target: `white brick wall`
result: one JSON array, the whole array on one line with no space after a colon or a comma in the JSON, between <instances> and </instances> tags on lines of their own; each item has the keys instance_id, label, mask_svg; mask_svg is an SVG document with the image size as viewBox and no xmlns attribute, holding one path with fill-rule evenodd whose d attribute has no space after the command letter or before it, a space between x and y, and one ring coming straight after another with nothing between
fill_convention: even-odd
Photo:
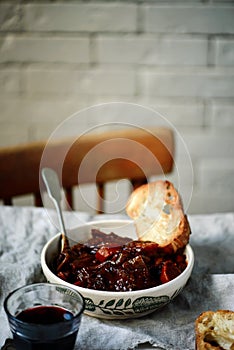
<instances>
[{"instance_id":1,"label":"white brick wall","mask_svg":"<svg viewBox=\"0 0 234 350\"><path fill-rule=\"evenodd\" d=\"M207 68L193 68L193 70L181 69L176 68L164 70L158 68L155 70L150 70L148 69L140 72L139 77L140 91L142 95L150 95L162 97L167 96L178 97L182 96L187 97L199 97L203 98L210 97L232 97L234 94L234 69L220 68L215 69Z\"/></svg>"},{"instance_id":2,"label":"white brick wall","mask_svg":"<svg viewBox=\"0 0 234 350\"><path fill-rule=\"evenodd\" d=\"M233 66L234 48L234 39L228 39L230 38L225 39L221 38L218 38L214 40L215 50L214 64L222 66Z\"/></svg>"},{"instance_id":3,"label":"white brick wall","mask_svg":"<svg viewBox=\"0 0 234 350\"><path fill-rule=\"evenodd\" d=\"M110 0L34 2L24 0L20 2L4 0L0 5L0 147L49 137L56 127L76 111L96 104L117 101L130 102L152 108L161 113L176 129L185 141L192 160L194 177L191 185L191 173L184 161L184 150L178 137L176 137L176 164L180 169L183 185L180 189L187 204L192 184L193 188L192 200L186 208L189 213L224 211L234 211L234 168L234 19L234 2L225 0L205 1L199 0L162 2L155 0L142 1L134 0L118 1ZM118 114L105 115L97 111L89 118L80 118L80 130L84 130L97 123L118 121ZM147 116L141 110L137 111L126 110L126 122L142 124L148 122ZM169 178L178 185L178 175L175 170ZM78 209L87 209L84 205ZM150 114L150 120L154 120Z\"/></svg>"},{"instance_id":4,"label":"white brick wall","mask_svg":"<svg viewBox=\"0 0 234 350\"><path fill-rule=\"evenodd\" d=\"M179 65L206 65L207 59L207 40L200 37L193 38L192 36L166 36L144 35L129 35L113 36L110 37L106 36L101 36L97 37L96 42L97 58L96 56L97 63L135 64L146 65Z\"/></svg>"},{"instance_id":5,"label":"white brick wall","mask_svg":"<svg viewBox=\"0 0 234 350\"><path fill-rule=\"evenodd\" d=\"M93 3L81 3L77 4L64 2L63 4L33 4L25 5L23 10L25 14L24 21L26 31L61 31L68 32L66 31L94 32L98 31L103 32L134 31L136 30L137 6L134 4L111 3L107 2L102 3L93 1Z\"/></svg>"},{"instance_id":6,"label":"white brick wall","mask_svg":"<svg viewBox=\"0 0 234 350\"><path fill-rule=\"evenodd\" d=\"M155 5L146 5L144 14L145 18L145 29L147 32L160 33L191 33L214 34L227 34L234 33L234 24L233 22L234 10L233 6L221 4L212 5L206 4L201 4L194 1L194 4L182 4L179 2L172 7L171 4L163 5L159 4Z\"/></svg>"},{"instance_id":7,"label":"white brick wall","mask_svg":"<svg viewBox=\"0 0 234 350\"><path fill-rule=\"evenodd\" d=\"M74 70L66 69L55 70L43 69L30 69L25 72L26 86L26 93L30 95L41 95L48 96L48 94L60 96L68 96L80 94L85 95L110 94L116 94L120 96L125 95L133 95L135 90L135 75L133 71L129 70L110 70L100 68L102 69L86 69L80 70L72 69Z\"/></svg>"},{"instance_id":8,"label":"white brick wall","mask_svg":"<svg viewBox=\"0 0 234 350\"><path fill-rule=\"evenodd\" d=\"M7 95L20 94L21 90L21 76L22 76L21 72L17 67L15 68L2 67L4 68L0 70L0 92L2 96Z\"/></svg>"},{"instance_id":9,"label":"white brick wall","mask_svg":"<svg viewBox=\"0 0 234 350\"><path fill-rule=\"evenodd\" d=\"M65 62L69 64L72 63L90 63L90 55L89 50L90 42L89 38L85 37L74 38L72 37L54 37L50 35L46 37L31 36L24 36L8 34L4 36L0 37L1 49L0 63L11 62L15 63L40 62L62 63Z\"/></svg>"},{"instance_id":10,"label":"white brick wall","mask_svg":"<svg viewBox=\"0 0 234 350\"><path fill-rule=\"evenodd\" d=\"M234 101L225 101L221 102L217 101L212 104L210 113L211 113L211 126L212 126L214 130L222 130L223 132L227 132L227 130L230 130L230 132L233 132L234 124Z\"/></svg>"}]
</instances>

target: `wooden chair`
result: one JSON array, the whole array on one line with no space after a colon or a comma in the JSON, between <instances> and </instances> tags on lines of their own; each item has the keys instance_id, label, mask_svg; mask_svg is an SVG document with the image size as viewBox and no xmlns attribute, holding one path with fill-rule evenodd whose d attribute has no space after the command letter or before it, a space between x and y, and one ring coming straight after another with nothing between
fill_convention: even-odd
<instances>
[{"instance_id":1,"label":"wooden chair","mask_svg":"<svg viewBox=\"0 0 234 350\"><path fill-rule=\"evenodd\" d=\"M46 141L5 148L0 149L0 197L5 205L12 205L12 198L18 196L29 194L34 194L36 206L43 206L40 188L41 181L40 176L41 167L50 167L61 173L61 184L65 192L67 201L70 207L73 208L73 188L78 185L92 183L96 183L97 188L99 195L99 200L97 206L97 213L104 212L103 201L105 197L105 184L108 182L121 179L130 179L133 189L147 182L148 178L151 176L170 173L173 168L174 144L173 133L171 129L167 128L158 128L153 127L145 129L135 128L131 129L108 131L99 134L97 133L83 135L75 139L66 139L47 143Z\"/></svg>"}]
</instances>

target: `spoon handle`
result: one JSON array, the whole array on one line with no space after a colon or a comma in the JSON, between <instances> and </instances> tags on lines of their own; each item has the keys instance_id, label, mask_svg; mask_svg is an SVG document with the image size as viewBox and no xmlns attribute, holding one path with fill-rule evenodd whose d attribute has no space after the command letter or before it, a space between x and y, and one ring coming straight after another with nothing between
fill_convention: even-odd
<instances>
[{"instance_id":1,"label":"spoon handle","mask_svg":"<svg viewBox=\"0 0 234 350\"><path fill-rule=\"evenodd\" d=\"M62 233L66 234L66 231L64 222L60 202L61 204L61 190L59 180L57 174L53 169L49 168L43 168L42 171L42 177L46 187L49 196L53 202L57 211L59 220L60 228Z\"/></svg>"}]
</instances>

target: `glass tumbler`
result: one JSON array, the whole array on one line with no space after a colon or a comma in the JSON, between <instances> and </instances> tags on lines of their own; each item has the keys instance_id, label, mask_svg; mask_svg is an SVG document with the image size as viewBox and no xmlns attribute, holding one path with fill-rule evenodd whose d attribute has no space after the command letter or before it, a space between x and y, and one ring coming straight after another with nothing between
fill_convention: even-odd
<instances>
[{"instance_id":1,"label":"glass tumbler","mask_svg":"<svg viewBox=\"0 0 234 350\"><path fill-rule=\"evenodd\" d=\"M38 283L21 287L10 293L6 298L4 302L4 308L7 315L10 328L13 335L15 346L17 350L61 350L63 349L72 350L74 347L84 308L84 302L83 298L78 292L71 288L61 285L46 283Z\"/></svg>"}]
</instances>

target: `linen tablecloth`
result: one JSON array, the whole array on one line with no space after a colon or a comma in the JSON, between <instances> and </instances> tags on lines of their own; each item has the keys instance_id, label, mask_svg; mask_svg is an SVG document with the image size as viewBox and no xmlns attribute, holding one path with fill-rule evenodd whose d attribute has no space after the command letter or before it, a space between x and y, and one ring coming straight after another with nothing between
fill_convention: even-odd
<instances>
[{"instance_id":1,"label":"linen tablecloth","mask_svg":"<svg viewBox=\"0 0 234 350\"><path fill-rule=\"evenodd\" d=\"M76 344L76 349L83 350L126 350L135 348L173 350L193 350L195 345L194 322L197 316L203 311L221 309L234 309L234 213L226 213L222 214L202 215L192 215L188 217L192 231L190 242L195 254L195 263L191 278L182 292L170 304L158 311L139 319L117 320L113 321L97 319L83 314L81 325ZM0 206L0 343L2 347L6 339L11 337L6 317L2 307L4 298L12 290L23 285L36 282L45 281L40 264L40 256L42 248L49 238L58 232L56 225L56 214L53 210L47 211L43 208L17 207L8 207ZM67 226L73 226L90 220L103 218L102 216L94 217L86 213L73 213L65 212L65 221Z\"/></svg>"}]
</instances>

